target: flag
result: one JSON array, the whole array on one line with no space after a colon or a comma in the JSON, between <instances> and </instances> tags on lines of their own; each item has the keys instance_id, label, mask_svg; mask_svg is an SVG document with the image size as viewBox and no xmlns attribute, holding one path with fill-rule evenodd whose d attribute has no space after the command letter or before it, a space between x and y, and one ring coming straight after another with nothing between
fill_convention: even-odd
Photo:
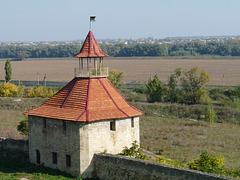
<instances>
[{"instance_id":1,"label":"flag","mask_svg":"<svg viewBox=\"0 0 240 180\"><path fill-rule=\"evenodd\" d=\"M96 16L90 16L90 21L95 21Z\"/></svg>"}]
</instances>

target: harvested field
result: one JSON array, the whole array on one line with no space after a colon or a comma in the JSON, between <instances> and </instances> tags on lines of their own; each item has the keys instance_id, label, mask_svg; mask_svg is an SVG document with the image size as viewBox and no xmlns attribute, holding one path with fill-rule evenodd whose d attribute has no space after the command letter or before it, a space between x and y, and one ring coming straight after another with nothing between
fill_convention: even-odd
<instances>
[{"instance_id":1,"label":"harvested field","mask_svg":"<svg viewBox=\"0 0 240 180\"><path fill-rule=\"evenodd\" d=\"M189 69L197 65L200 69L206 70L211 76L211 81L208 85L218 85L235 86L240 84L240 58L232 58L226 57L226 59L220 58L190 58L186 59L176 58L149 57L119 58L115 58L109 57L104 60L105 66L107 66L111 69L117 69L121 70L125 72L125 83L146 83L148 79L156 74L159 76L160 80L166 83L169 77L173 72L176 68L180 67L184 69ZM12 80L29 81L37 81L37 73L39 73L39 80L42 81L46 73L47 77L47 81L56 81L60 82L62 81L66 82L70 81L73 77L75 67L78 67L78 60L71 58L55 58L51 59L47 58L46 59L29 59L22 61L11 61L13 71ZM4 60L0 60L0 80L4 80L5 75L4 72Z\"/></svg>"}]
</instances>

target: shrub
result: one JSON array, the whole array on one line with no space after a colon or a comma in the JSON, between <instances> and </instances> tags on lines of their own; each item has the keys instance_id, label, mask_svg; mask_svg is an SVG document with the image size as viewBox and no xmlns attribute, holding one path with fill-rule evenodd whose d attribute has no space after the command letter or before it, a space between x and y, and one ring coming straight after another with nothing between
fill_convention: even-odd
<instances>
[{"instance_id":1,"label":"shrub","mask_svg":"<svg viewBox=\"0 0 240 180\"><path fill-rule=\"evenodd\" d=\"M222 101L225 106L232 107L238 109L240 109L240 98L236 97L232 97L234 98L232 100L228 100Z\"/></svg>"},{"instance_id":2,"label":"shrub","mask_svg":"<svg viewBox=\"0 0 240 180\"><path fill-rule=\"evenodd\" d=\"M133 87L132 90L133 91L137 93L143 94L147 94L147 87L145 86L141 86L143 87Z\"/></svg>"},{"instance_id":3,"label":"shrub","mask_svg":"<svg viewBox=\"0 0 240 180\"><path fill-rule=\"evenodd\" d=\"M27 97L36 97L49 98L53 96L53 95L57 92L51 89L46 88L42 86L37 86L33 88L28 90Z\"/></svg>"},{"instance_id":4,"label":"shrub","mask_svg":"<svg viewBox=\"0 0 240 180\"><path fill-rule=\"evenodd\" d=\"M214 173L223 173L223 167L222 167L224 163L224 159L221 157L215 156L211 154L208 154L207 151L203 151L200 156L200 158L198 158L189 163L187 163L188 167L191 169L197 170L205 172Z\"/></svg>"},{"instance_id":5,"label":"shrub","mask_svg":"<svg viewBox=\"0 0 240 180\"><path fill-rule=\"evenodd\" d=\"M220 174L231 176L236 178L240 178L240 169L228 169L223 167L224 163L224 159L222 157L211 155L213 154L209 154L205 151L203 151L200 156L200 158L196 159L189 163L187 163L188 168L205 172Z\"/></svg>"},{"instance_id":6,"label":"shrub","mask_svg":"<svg viewBox=\"0 0 240 180\"><path fill-rule=\"evenodd\" d=\"M138 141L135 141L131 144L133 145L129 148L125 146L121 153L119 154L122 155L133 157L137 159L141 159L145 160L152 159L148 156L144 155L143 150L142 150L137 142Z\"/></svg>"},{"instance_id":7,"label":"shrub","mask_svg":"<svg viewBox=\"0 0 240 180\"><path fill-rule=\"evenodd\" d=\"M216 100L221 100L226 98L228 96L225 96L224 92L225 92L224 88L211 88L209 91L209 95L211 99Z\"/></svg>"},{"instance_id":8,"label":"shrub","mask_svg":"<svg viewBox=\"0 0 240 180\"><path fill-rule=\"evenodd\" d=\"M0 83L0 96L3 97L19 96L22 97L24 93L25 86L24 85L20 85L16 86L15 84L9 83L3 82L5 83Z\"/></svg>"},{"instance_id":9,"label":"shrub","mask_svg":"<svg viewBox=\"0 0 240 180\"><path fill-rule=\"evenodd\" d=\"M212 101L207 92L206 90L205 93L204 92L200 98L200 104L207 105L211 105L212 103Z\"/></svg>"},{"instance_id":10,"label":"shrub","mask_svg":"<svg viewBox=\"0 0 240 180\"><path fill-rule=\"evenodd\" d=\"M0 95L1 97L5 97L16 96L18 92L18 89L16 85L9 83L3 82L5 83L0 83Z\"/></svg>"},{"instance_id":11,"label":"shrub","mask_svg":"<svg viewBox=\"0 0 240 180\"><path fill-rule=\"evenodd\" d=\"M217 116L213 108L208 107L208 108L205 113L205 119L211 123L213 123L216 118L217 120Z\"/></svg>"},{"instance_id":12,"label":"shrub","mask_svg":"<svg viewBox=\"0 0 240 180\"><path fill-rule=\"evenodd\" d=\"M163 156L160 156L156 158L156 160L159 164L160 163L168 165L180 167L184 167L184 164L182 162L175 160L170 160Z\"/></svg>"},{"instance_id":13,"label":"shrub","mask_svg":"<svg viewBox=\"0 0 240 180\"><path fill-rule=\"evenodd\" d=\"M28 135L28 121L26 120L22 120L21 122L20 120L20 124L17 126L17 130L23 135Z\"/></svg>"}]
</instances>

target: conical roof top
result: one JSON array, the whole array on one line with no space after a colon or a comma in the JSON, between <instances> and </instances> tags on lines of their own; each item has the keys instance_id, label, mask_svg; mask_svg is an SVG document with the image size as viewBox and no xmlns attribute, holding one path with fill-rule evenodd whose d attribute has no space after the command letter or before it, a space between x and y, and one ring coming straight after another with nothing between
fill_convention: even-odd
<instances>
[{"instance_id":1,"label":"conical roof top","mask_svg":"<svg viewBox=\"0 0 240 180\"><path fill-rule=\"evenodd\" d=\"M107 78L75 78L70 82L51 98L39 107L24 113L24 114L28 115L44 117L65 120L85 122L89 122L107 119L125 118L129 117L138 116L144 114L139 110L138 110L128 104L127 102L115 88Z\"/></svg>"},{"instance_id":2,"label":"conical roof top","mask_svg":"<svg viewBox=\"0 0 240 180\"><path fill-rule=\"evenodd\" d=\"M110 56L106 54L102 52L102 51L93 34L90 30L89 32L80 51L79 53L73 56L74 57L81 57L85 58L90 57L105 57Z\"/></svg>"}]
</instances>

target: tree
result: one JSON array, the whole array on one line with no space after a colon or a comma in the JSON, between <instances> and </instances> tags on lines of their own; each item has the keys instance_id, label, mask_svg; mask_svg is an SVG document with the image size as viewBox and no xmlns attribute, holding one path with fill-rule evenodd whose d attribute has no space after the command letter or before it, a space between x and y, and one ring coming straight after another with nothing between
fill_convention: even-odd
<instances>
[{"instance_id":1,"label":"tree","mask_svg":"<svg viewBox=\"0 0 240 180\"><path fill-rule=\"evenodd\" d=\"M5 77L5 81L8 82L11 80L12 70L11 64L9 60L6 60L5 65L5 75L6 73Z\"/></svg>"},{"instance_id":2,"label":"tree","mask_svg":"<svg viewBox=\"0 0 240 180\"><path fill-rule=\"evenodd\" d=\"M210 80L210 76L206 71L202 70L200 71L198 67L195 67L189 70L184 70L181 78L180 79L183 87L184 103L191 104L199 104L201 100L201 97L206 96L207 92L204 88Z\"/></svg>"},{"instance_id":3,"label":"tree","mask_svg":"<svg viewBox=\"0 0 240 180\"><path fill-rule=\"evenodd\" d=\"M18 59L20 59L22 60L29 56L27 55L26 51L20 51L20 53L19 51L17 55Z\"/></svg>"},{"instance_id":4,"label":"tree","mask_svg":"<svg viewBox=\"0 0 240 180\"><path fill-rule=\"evenodd\" d=\"M182 75L182 70L181 68L177 68L177 70L176 68L174 74L171 75L169 79L168 86L166 101L173 102L177 102L179 101L179 97L180 93L179 92L179 88L175 87L177 86L179 77Z\"/></svg>"},{"instance_id":5,"label":"tree","mask_svg":"<svg viewBox=\"0 0 240 180\"><path fill-rule=\"evenodd\" d=\"M164 93L164 86L160 80L159 79L157 75L155 75L152 81L151 79L148 80L148 84L146 85L148 93L148 101L151 102L162 102L163 97Z\"/></svg>"},{"instance_id":6,"label":"tree","mask_svg":"<svg viewBox=\"0 0 240 180\"><path fill-rule=\"evenodd\" d=\"M108 78L112 84L113 84L115 88L119 89L123 87L124 82L123 81L124 77L124 73L123 71L115 70L110 70Z\"/></svg>"},{"instance_id":7,"label":"tree","mask_svg":"<svg viewBox=\"0 0 240 180\"><path fill-rule=\"evenodd\" d=\"M28 135L28 120L24 120L20 121L20 122L18 126L17 125L17 130L23 135Z\"/></svg>"}]
</instances>

